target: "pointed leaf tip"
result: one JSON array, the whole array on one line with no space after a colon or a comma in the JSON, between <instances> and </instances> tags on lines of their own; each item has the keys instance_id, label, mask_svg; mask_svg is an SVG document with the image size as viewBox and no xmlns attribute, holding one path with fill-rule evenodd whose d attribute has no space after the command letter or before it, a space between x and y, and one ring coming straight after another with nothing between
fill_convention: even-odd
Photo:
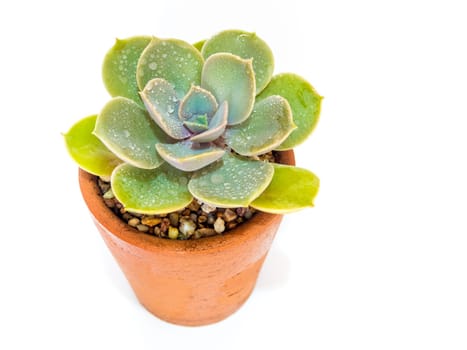
<instances>
[{"instance_id":1,"label":"pointed leaf tip","mask_svg":"<svg viewBox=\"0 0 467 350\"><path fill-rule=\"evenodd\" d=\"M253 59L253 67L255 74L255 91L257 95L267 86L272 76L274 68L274 60L272 52L269 46L260 38L254 33L238 30L226 30L215 35L206 41L202 47L201 51L205 59L216 53L225 52L231 53L245 59Z\"/></svg>"},{"instance_id":2,"label":"pointed leaf tip","mask_svg":"<svg viewBox=\"0 0 467 350\"><path fill-rule=\"evenodd\" d=\"M105 56L102 68L102 76L104 85L112 97L121 96L129 98L142 105L141 101L138 94L138 88L136 78L136 71L137 63L142 52L151 40L151 37L145 36L137 36L124 39L115 38L115 43Z\"/></svg>"}]
</instances>

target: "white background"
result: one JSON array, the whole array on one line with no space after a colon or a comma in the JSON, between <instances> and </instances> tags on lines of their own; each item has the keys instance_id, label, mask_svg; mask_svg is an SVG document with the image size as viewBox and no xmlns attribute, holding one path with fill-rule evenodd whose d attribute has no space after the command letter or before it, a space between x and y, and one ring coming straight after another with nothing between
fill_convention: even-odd
<instances>
[{"instance_id":1,"label":"white background","mask_svg":"<svg viewBox=\"0 0 467 350\"><path fill-rule=\"evenodd\" d=\"M0 173L2 217L0 241L0 349L273 349L467 349L467 123L467 14L462 1L222 1L45 1L17 1L3 1L0 6L0 147L2 163ZM304 76L324 97L320 124L308 142L296 149L298 164L319 174L322 186L314 208L286 216L253 295L240 311L221 323L206 327L188 328L167 324L150 315L138 303L94 227L78 191L77 168L66 153L61 136L78 119L97 112L109 98L100 79L102 57L116 38L142 34L181 38L193 43L228 27L255 31L274 49L277 72L290 71Z\"/></svg>"}]
</instances>

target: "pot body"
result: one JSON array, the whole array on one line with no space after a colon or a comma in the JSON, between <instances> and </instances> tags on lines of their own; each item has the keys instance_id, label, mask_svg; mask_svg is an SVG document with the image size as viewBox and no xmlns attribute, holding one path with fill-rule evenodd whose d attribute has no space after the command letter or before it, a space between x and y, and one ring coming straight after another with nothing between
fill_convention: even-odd
<instances>
[{"instance_id":1,"label":"pot body","mask_svg":"<svg viewBox=\"0 0 467 350\"><path fill-rule=\"evenodd\" d=\"M248 221L225 234L194 240L184 241L165 239L141 233L118 218L105 204L99 192L96 177L80 169L79 178L81 192L102 237L124 273L141 304L155 316L169 322L182 325L197 326L218 322L233 313L247 300L253 289L262 265L282 219L282 215L275 215L258 212ZM293 151L281 152L281 163L294 164Z\"/></svg>"}]
</instances>

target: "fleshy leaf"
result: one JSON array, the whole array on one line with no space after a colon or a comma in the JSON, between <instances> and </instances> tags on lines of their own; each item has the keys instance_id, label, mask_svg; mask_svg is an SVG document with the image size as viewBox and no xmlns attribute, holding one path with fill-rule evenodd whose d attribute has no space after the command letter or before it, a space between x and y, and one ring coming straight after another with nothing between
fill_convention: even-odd
<instances>
[{"instance_id":1,"label":"fleshy leaf","mask_svg":"<svg viewBox=\"0 0 467 350\"><path fill-rule=\"evenodd\" d=\"M183 122L178 116L177 112L179 107L179 101L172 85L165 80L160 78L155 78L147 83L144 89L141 93L141 97L148 111L152 118L166 134L175 139L184 139L191 135L189 131L184 127Z\"/></svg>"},{"instance_id":2,"label":"fleshy leaf","mask_svg":"<svg viewBox=\"0 0 467 350\"><path fill-rule=\"evenodd\" d=\"M213 54L221 52L228 52L246 59L253 59L253 67L256 79L256 94L260 93L268 84L272 76L274 68L274 60L272 52L268 45L254 33L251 33L239 30L228 30L219 33L206 41L201 50L204 58L206 59Z\"/></svg>"},{"instance_id":3,"label":"fleshy leaf","mask_svg":"<svg viewBox=\"0 0 467 350\"><path fill-rule=\"evenodd\" d=\"M257 98L258 102L272 95L279 95L287 99L291 107L293 115L294 122L297 126L297 129L291 133L289 137L276 149L281 150L291 149L305 141L311 133L318 122L320 111L322 98L308 82L298 75L290 73L285 73L274 76L269 84L263 92Z\"/></svg>"},{"instance_id":4,"label":"fleshy leaf","mask_svg":"<svg viewBox=\"0 0 467 350\"><path fill-rule=\"evenodd\" d=\"M191 119L184 122L183 123L188 129L194 133L199 133L207 130L208 128L208 119L206 114L202 114L204 115L196 115L191 118Z\"/></svg>"},{"instance_id":5,"label":"fleshy leaf","mask_svg":"<svg viewBox=\"0 0 467 350\"><path fill-rule=\"evenodd\" d=\"M116 156L128 163L140 168L151 169L158 167L163 161L154 149L154 145L160 142L167 142L167 140L146 112L135 101L122 97L115 97L106 104L97 118L94 133Z\"/></svg>"},{"instance_id":6,"label":"fleshy leaf","mask_svg":"<svg viewBox=\"0 0 467 350\"><path fill-rule=\"evenodd\" d=\"M97 115L93 115L82 119L73 125L70 129L64 136L68 152L74 161L84 170L94 175L109 177L116 166L121 163L121 160L114 155L96 136L92 134L96 123Z\"/></svg>"},{"instance_id":7,"label":"fleshy leaf","mask_svg":"<svg viewBox=\"0 0 467 350\"><path fill-rule=\"evenodd\" d=\"M201 80L201 86L206 89L212 92L218 102L223 101L227 101L229 106L228 121L228 125L234 125L243 122L251 113L255 99L255 78L251 60L245 60L229 53L218 53L210 56L206 61L203 68Z\"/></svg>"},{"instance_id":8,"label":"fleshy leaf","mask_svg":"<svg viewBox=\"0 0 467 350\"><path fill-rule=\"evenodd\" d=\"M247 156L259 155L270 151L280 145L296 127L293 122L291 109L286 99L280 96L271 96L255 104L253 111L248 119L242 123L228 129L225 134L226 143L238 153Z\"/></svg>"},{"instance_id":9,"label":"fleshy leaf","mask_svg":"<svg viewBox=\"0 0 467 350\"><path fill-rule=\"evenodd\" d=\"M189 90L192 84L199 85L200 81L201 72L204 60L199 51L191 45L183 41L175 39L167 39L165 40L154 38L142 53L137 66L137 80L139 88L142 90L151 79L160 78L167 80L174 88L179 98L183 97Z\"/></svg>"},{"instance_id":10,"label":"fleshy leaf","mask_svg":"<svg viewBox=\"0 0 467 350\"><path fill-rule=\"evenodd\" d=\"M273 164L274 168L274 175L272 181L263 193L255 200L251 204L252 207L265 212L280 214L296 211L304 208L313 206L313 201L319 189L319 178L311 172L305 169L296 167L277 164Z\"/></svg>"},{"instance_id":11,"label":"fleshy leaf","mask_svg":"<svg viewBox=\"0 0 467 350\"><path fill-rule=\"evenodd\" d=\"M191 141L185 141L174 144L157 144L156 148L162 158L174 167L184 171L194 171L202 168L212 163L220 158L224 155L225 151L217 147L209 145L204 147L195 147Z\"/></svg>"},{"instance_id":12,"label":"fleshy leaf","mask_svg":"<svg viewBox=\"0 0 467 350\"><path fill-rule=\"evenodd\" d=\"M111 178L112 190L115 196L123 205L126 210L133 212L145 214L160 214L167 213L179 210L187 206L192 200L192 196L188 190L187 185L189 178L189 174L173 168L166 164L162 165L156 169L142 169L134 167L128 164L122 164L115 169Z\"/></svg>"},{"instance_id":13,"label":"fleshy leaf","mask_svg":"<svg viewBox=\"0 0 467 350\"><path fill-rule=\"evenodd\" d=\"M179 114L180 118L185 119L189 119L196 115L207 115L208 118L211 118L215 112L218 106L217 102L214 96L208 91L198 86L193 85L190 89L186 96L181 100L179 110Z\"/></svg>"},{"instance_id":14,"label":"fleshy leaf","mask_svg":"<svg viewBox=\"0 0 467 350\"><path fill-rule=\"evenodd\" d=\"M207 204L219 207L229 208L230 207L246 207L266 189L272 179L274 170L271 164L264 162L246 159L235 156L230 153L226 153L222 159L199 172L196 173L189 182L188 187L193 196Z\"/></svg>"},{"instance_id":15,"label":"fleshy leaf","mask_svg":"<svg viewBox=\"0 0 467 350\"><path fill-rule=\"evenodd\" d=\"M205 39L203 40L201 40L193 44L193 45L197 50L201 52L202 48L204 45L206 41Z\"/></svg>"},{"instance_id":16,"label":"fleshy leaf","mask_svg":"<svg viewBox=\"0 0 467 350\"><path fill-rule=\"evenodd\" d=\"M142 105L138 92L139 91L136 79L136 71L137 63L142 52L151 41L151 37L147 36L137 36L124 39L117 39L113 47L107 53L104 60L102 68L102 75L105 86L112 97L121 96L129 98Z\"/></svg>"},{"instance_id":17,"label":"fleshy leaf","mask_svg":"<svg viewBox=\"0 0 467 350\"><path fill-rule=\"evenodd\" d=\"M199 134L195 135L190 138L191 141L201 143L206 142L210 142L215 140L223 134L227 125L228 111L228 104L225 100L219 107L215 114L210 121L208 130Z\"/></svg>"}]
</instances>

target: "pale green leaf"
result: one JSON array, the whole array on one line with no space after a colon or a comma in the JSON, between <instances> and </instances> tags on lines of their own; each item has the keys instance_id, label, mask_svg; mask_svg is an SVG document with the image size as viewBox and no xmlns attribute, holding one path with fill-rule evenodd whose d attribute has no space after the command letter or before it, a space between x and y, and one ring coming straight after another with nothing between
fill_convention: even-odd
<instances>
[{"instance_id":1,"label":"pale green leaf","mask_svg":"<svg viewBox=\"0 0 467 350\"><path fill-rule=\"evenodd\" d=\"M160 156L171 165L183 171L195 171L204 167L214 162L223 156L225 152L224 150L214 146L208 145L201 147L196 147L190 140L173 144L157 144L156 148Z\"/></svg>"},{"instance_id":2,"label":"pale green leaf","mask_svg":"<svg viewBox=\"0 0 467 350\"><path fill-rule=\"evenodd\" d=\"M198 86L192 85L189 91L183 99L181 100L179 110L179 115L181 119L189 119L197 115L206 115L210 119L214 114L218 106L218 104L215 98L212 93Z\"/></svg>"},{"instance_id":3,"label":"pale green leaf","mask_svg":"<svg viewBox=\"0 0 467 350\"><path fill-rule=\"evenodd\" d=\"M187 188L187 184L189 179L189 174L173 168L167 164L162 165L156 169L142 169L134 167L128 164L122 164L116 168L112 174L111 181L112 189L115 196L122 204L127 211L145 214L160 214L167 213L179 210L187 206L193 199Z\"/></svg>"},{"instance_id":4,"label":"pale green leaf","mask_svg":"<svg viewBox=\"0 0 467 350\"><path fill-rule=\"evenodd\" d=\"M97 118L94 133L116 156L128 163L140 168L150 169L158 167L163 161L156 152L155 148L155 144L168 141L163 134L147 113L132 100L122 97L116 97L106 104Z\"/></svg>"},{"instance_id":5,"label":"pale green leaf","mask_svg":"<svg viewBox=\"0 0 467 350\"><path fill-rule=\"evenodd\" d=\"M279 95L287 99L291 107L294 123L298 126L283 143L276 150L285 150L290 149L304 142L312 132L318 121L320 112L322 98L309 83L300 76L290 73L284 73L273 77L271 81L264 91L257 97L257 102L273 95Z\"/></svg>"},{"instance_id":6,"label":"pale green leaf","mask_svg":"<svg viewBox=\"0 0 467 350\"><path fill-rule=\"evenodd\" d=\"M205 59L216 53L225 52L231 53L245 59L253 59L253 67L256 79L256 94L260 93L266 86L269 82L272 76L274 68L274 60L272 52L268 45L254 33L251 33L239 30L226 30L212 37L204 43L201 51Z\"/></svg>"},{"instance_id":7,"label":"pale green leaf","mask_svg":"<svg viewBox=\"0 0 467 350\"><path fill-rule=\"evenodd\" d=\"M137 63L141 54L145 48L151 41L151 37L147 36L138 36L125 39L117 39L113 47L107 53L104 60L102 68L102 75L105 86L112 97L121 96L129 98L142 105L138 92L138 88L136 78L136 71Z\"/></svg>"},{"instance_id":8,"label":"pale green leaf","mask_svg":"<svg viewBox=\"0 0 467 350\"><path fill-rule=\"evenodd\" d=\"M92 134L96 123L97 115L93 115L82 119L73 125L70 129L64 136L68 152L74 161L84 170L94 175L106 177L110 177L113 170L117 165L121 163L121 160L114 155L96 136Z\"/></svg>"},{"instance_id":9,"label":"pale green leaf","mask_svg":"<svg viewBox=\"0 0 467 350\"><path fill-rule=\"evenodd\" d=\"M264 162L242 158L235 156L230 153L226 153L221 160L194 174L188 185L188 187L193 196L205 203L218 207L246 207L266 189L272 179L273 173L273 168L271 164Z\"/></svg>"},{"instance_id":10,"label":"pale green leaf","mask_svg":"<svg viewBox=\"0 0 467 350\"><path fill-rule=\"evenodd\" d=\"M251 60L245 60L237 56L227 53L220 53L212 55L207 59L203 68L201 80L201 86L207 90L211 91L219 103L227 100L229 109L228 118L228 125L234 125L243 122L251 113L255 99L255 78Z\"/></svg>"},{"instance_id":11,"label":"pale green leaf","mask_svg":"<svg viewBox=\"0 0 467 350\"><path fill-rule=\"evenodd\" d=\"M247 156L257 155L266 153L274 149L284 141L296 127L293 122L291 109L286 99L280 96L272 96L255 104L253 111L248 119L241 124L233 126L226 131L225 136L226 143L238 153Z\"/></svg>"},{"instance_id":12,"label":"pale green leaf","mask_svg":"<svg viewBox=\"0 0 467 350\"><path fill-rule=\"evenodd\" d=\"M318 192L319 186L319 178L311 172L305 169L287 165L273 164L274 168L274 175L271 182L264 192L255 200L251 204L252 207L265 212L281 214L297 211L307 207L312 207L314 199Z\"/></svg>"},{"instance_id":13,"label":"pale green leaf","mask_svg":"<svg viewBox=\"0 0 467 350\"><path fill-rule=\"evenodd\" d=\"M174 88L179 98L182 98L189 90L192 84L197 85L200 83L201 71L204 61L199 51L191 45L183 41L175 39L163 39L153 38L151 42L142 53L137 66L137 82L141 91L149 81L155 78L162 78L169 82Z\"/></svg>"},{"instance_id":14,"label":"pale green leaf","mask_svg":"<svg viewBox=\"0 0 467 350\"><path fill-rule=\"evenodd\" d=\"M179 102L177 95L172 85L164 79L156 78L149 81L141 93L141 97L151 117L166 134L175 139L183 139L188 137L192 134L184 127L183 122L178 116Z\"/></svg>"},{"instance_id":15,"label":"pale green leaf","mask_svg":"<svg viewBox=\"0 0 467 350\"><path fill-rule=\"evenodd\" d=\"M208 130L193 136L189 139L194 142L210 142L215 140L221 136L224 132L227 125L228 111L228 104L225 100L219 107L215 114L212 118L209 123Z\"/></svg>"}]
</instances>

